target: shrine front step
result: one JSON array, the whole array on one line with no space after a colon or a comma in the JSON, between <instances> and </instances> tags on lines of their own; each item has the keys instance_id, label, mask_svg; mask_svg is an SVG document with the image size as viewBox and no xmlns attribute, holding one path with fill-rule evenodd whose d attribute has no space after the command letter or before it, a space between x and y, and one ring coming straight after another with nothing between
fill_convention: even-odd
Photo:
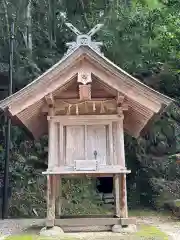
<instances>
[{"instance_id":1,"label":"shrine front step","mask_svg":"<svg viewBox=\"0 0 180 240\"><path fill-rule=\"evenodd\" d=\"M105 205L106 204L112 204L113 205L115 201L114 200L114 195L111 193L105 193L107 194L104 193L102 197L102 199Z\"/></svg>"},{"instance_id":2,"label":"shrine front step","mask_svg":"<svg viewBox=\"0 0 180 240\"><path fill-rule=\"evenodd\" d=\"M90 227L98 227L100 230L104 226L112 227L114 225L118 225L127 226L130 224L136 224L136 222L134 218L110 218L103 217L105 218L99 217L101 218L96 218L92 217L94 218L65 218L55 219L55 225L58 226L62 227L63 229L66 228L66 229L70 228L74 228Z\"/></svg>"},{"instance_id":3,"label":"shrine front step","mask_svg":"<svg viewBox=\"0 0 180 240\"><path fill-rule=\"evenodd\" d=\"M63 231L68 233L69 232L105 232L109 231L108 232L112 230L112 226L64 226L62 227Z\"/></svg>"}]
</instances>

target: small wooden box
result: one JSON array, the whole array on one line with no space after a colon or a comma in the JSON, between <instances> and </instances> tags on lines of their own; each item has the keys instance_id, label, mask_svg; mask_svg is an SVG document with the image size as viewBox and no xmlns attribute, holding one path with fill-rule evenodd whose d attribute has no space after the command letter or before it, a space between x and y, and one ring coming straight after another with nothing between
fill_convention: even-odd
<instances>
[{"instance_id":1,"label":"small wooden box","mask_svg":"<svg viewBox=\"0 0 180 240\"><path fill-rule=\"evenodd\" d=\"M96 171L98 168L98 161L96 160L75 160L74 163L74 170L77 171Z\"/></svg>"}]
</instances>

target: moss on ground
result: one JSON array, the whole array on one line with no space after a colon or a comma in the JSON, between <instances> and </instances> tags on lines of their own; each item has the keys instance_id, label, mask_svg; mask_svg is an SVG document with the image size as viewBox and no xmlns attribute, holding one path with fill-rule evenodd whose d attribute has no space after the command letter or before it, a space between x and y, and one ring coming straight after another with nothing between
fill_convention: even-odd
<instances>
[{"instance_id":1,"label":"moss on ground","mask_svg":"<svg viewBox=\"0 0 180 240\"><path fill-rule=\"evenodd\" d=\"M154 226L145 225L141 225L140 230L135 234L136 238L134 239L151 240L149 239L154 240L168 240L168 236L163 232L156 227Z\"/></svg>"},{"instance_id":2,"label":"moss on ground","mask_svg":"<svg viewBox=\"0 0 180 240\"><path fill-rule=\"evenodd\" d=\"M142 209L137 209L129 210L129 216L134 217L149 217L156 216L166 218L166 217L170 218L171 216L169 211L164 211L166 210L161 211L148 209L149 208L145 209L146 208Z\"/></svg>"},{"instance_id":3,"label":"moss on ground","mask_svg":"<svg viewBox=\"0 0 180 240\"><path fill-rule=\"evenodd\" d=\"M131 240L129 239L138 240L168 240L168 236L157 228L157 227L146 225L141 225L140 228L137 233L124 235L123 234L122 238L119 236L112 235L112 239L115 240L122 240L120 239L127 240ZM19 236L11 236L6 239L9 240L49 240L53 238L51 238L38 236L36 235L21 235ZM74 236L76 237L70 236L61 236L60 238L56 238L54 239L69 240L73 240L88 239L87 235L84 239L84 237L80 237ZM111 238L108 234L106 238L110 240ZM105 235L102 239L106 239ZM94 240L96 240L96 238L94 235ZM97 239L100 239L99 237L97 235ZM91 238L92 240L92 235Z\"/></svg>"},{"instance_id":4,"label":"moss on ground","mask_svg":"<svg viewBox=\"0 0 180 240\"><path fill-rule=\"evenodd\" d=\"M180 206L180 200L175 200L177 201L174 201L175 206L179 208Z\"/></svg>"},{"instance_id":5,"label":"moss on ground","mask_svg":"<svg viewBox=\"0 0 180 240\"><path fill-rule=\"evenodd\" d=\"M20 235L22 236L18 235L16 236L10 236L5 239L8 240L34 240L38 238L37 236L29 235Z\"/></svg>"}]
</instances>

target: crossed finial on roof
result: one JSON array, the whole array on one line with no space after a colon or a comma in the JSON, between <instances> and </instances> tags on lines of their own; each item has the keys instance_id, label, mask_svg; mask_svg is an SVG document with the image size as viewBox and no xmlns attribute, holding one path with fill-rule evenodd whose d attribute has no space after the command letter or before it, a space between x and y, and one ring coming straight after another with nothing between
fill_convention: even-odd
<instances>
[{"instance_id":1,"label":"crossed finial on roof","mask_svg":"<svg viewBox=\"0 0 180 240\"><path fill-rule=\"evenodd\" d=\"M101 51L100 47L103 45L102 42L100 42L92 41L91 37L98 31L99 31L103 24L98 24L94 27L86 34L81 33L79 30L70 23L65 23L67 27L71 29L71 31L75 33L77 37L76 38L76 42L72 42L65 44L68 46L68 50L67 53L71 52L76 48L81 45L88 45L96 51L100 53L101 53Z\"/></svg>"}]
</instances>

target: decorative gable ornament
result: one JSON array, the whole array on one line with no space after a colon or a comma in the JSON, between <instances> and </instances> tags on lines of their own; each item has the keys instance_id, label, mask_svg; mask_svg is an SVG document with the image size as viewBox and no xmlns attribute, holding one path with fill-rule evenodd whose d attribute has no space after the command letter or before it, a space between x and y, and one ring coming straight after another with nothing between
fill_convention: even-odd
<instances>
[{"instance_id":1,"label":"decorative gable ornament","mask_svg":"<svg viewBox=\"0 0 180 240\"><path fill-rule=\"evenodd\" d=\"M77 81L80 83L84 84L84 85L89 83L92 82L91 76L91 72L85 72L79 71L78 73L78 77Z\"/></svg>"},{"instance_id":2,"label":"decorative gable ornament","mask_svg":"<svg viewBox=\"0 0 180 240\"><path fill-rule=\"evenodd\" d=\"M92 41L91 37L98 31L102 28L103 24L98 24L93 28L86 34L81 33L79 30L70 23L65 23L68 28L70 28L72 32L73 32L77 35L76 42L72 42L66 43L67 48L68 46L67 54L71 53L72 52L77 48L80 46L88 46L90 47L97 52L103 54L101 51L101 46L104 44L101 42Z\"/></svg>"}]
</instances>

